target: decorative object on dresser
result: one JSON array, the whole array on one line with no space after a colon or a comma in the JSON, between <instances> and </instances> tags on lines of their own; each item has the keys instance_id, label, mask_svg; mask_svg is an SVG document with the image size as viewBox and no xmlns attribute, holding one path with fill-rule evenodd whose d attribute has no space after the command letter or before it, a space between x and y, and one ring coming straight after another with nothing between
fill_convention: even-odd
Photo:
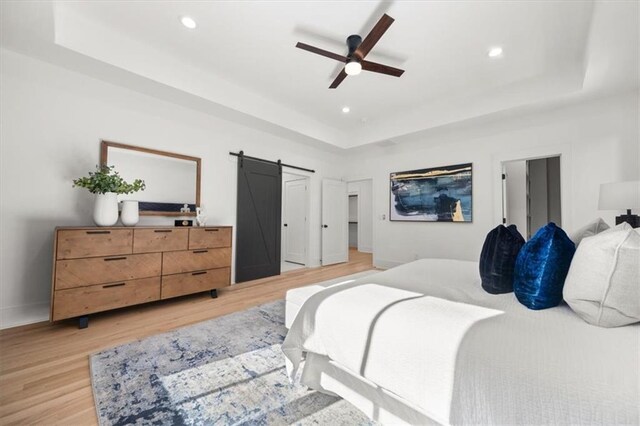
<instances>
[{"instance_id":1,"label":"decorative object on dresser","mask_svg":"<svg viewBox=\"0 0 640 426\"><path fill-rule=\"evenodd\" d=\"M89 177L83 177L73 180L73 187L80 187L88 189L91 193L96 194L93 217L95 224L99 226L111 226L117 223L118 215L117 194L131 194L141 190L145 190L146 186L144 180L136 179L130 184L122 178L113 166L109 166L105 164L97 165L95 172L89 172Z\"/></svg>"},{"instance_id":2,"label":"decorative object on dresser","mask_svg":"<svg viewBox=\"0 0 640 426\"><path fill-rule=\"evenodd\" d=\"M201 227L206 225L206 221L207 217L204 211L201 207L197 207L196 210L196 220L197 226Z\"/></svg>"},{"instance_id":3,"label":"decorative object on dresser","mask_svg":"<svg viewBox=\"0 0 640 426\"><path fill-rule=\"evenodd\" d=\"M230 285L231 245L232 228L227 226L194 228L148 227L125 228L121 227L98 228L86 227L60 227L55 230L50 321L55 321L78 317L80 329L88 327L88 314L195 293L210 291L213 298L217 297L216 289Z\"/></svg>"},{"instance_id":4,"label":"decorative object on dresser","mask_svg":"<svg viewBox=\"0 0 640 426\"><path fill-rule=\"evenodd\" d=\"M626 210L626 215L621 215L616 217L616 225L626 222L634 228L640 227L640 216L636 214L632 214L632 209L640 209L640 181L628 181L624 182L620 182L601 184L599 198L599 210Z\"/></svg>"},{"instance_id":5,"label":"decorative object on dresser","mask_svg":"<svg viewBox=\"0 0 640 426\"><path fill-rule=\"evenodd\" d=\"M139 206L138 201L132 200L125 200L122 202L121 221L124 226L134 226L138 223L139 219Z\"/></svg>"},{"instance_id":6,"label":"decorative object on dresser","mask_svg":"<svg viewBox=\"0 0 640 426\"><path fill-rule=\"evenodd\" d=\"M195 211L200 204L201 159L193 156L101 140L100 164L107 164L115 166L125 180L140 176L147 184L149 188L144 192L144 199L124 196L120 200L129 200L138 199L140 215L171 216L195 216Z\"/></svg>"}]
</instances>

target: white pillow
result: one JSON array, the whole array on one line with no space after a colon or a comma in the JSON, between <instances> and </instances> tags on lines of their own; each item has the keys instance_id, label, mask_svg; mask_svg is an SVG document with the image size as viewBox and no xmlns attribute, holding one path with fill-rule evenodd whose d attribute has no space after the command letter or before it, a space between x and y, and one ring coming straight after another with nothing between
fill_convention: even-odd
<instances>
[{"instance_id":1,"label":"white pillow","mask_svg":"<svg viewBox=\"0 0 640 426\"><path fill-rule=\"evenodd\" d=\"M564 285L563 294L565 300L576 313L588 323L603 327L615 327L640 322L640 233L627 226L621 224L616 228L582 240L574 256Z\"/></svg>"},{"instance_id":2,"label":"white pillow","mask_svg":"<svg viewBox=\"0 0 640 426\"><path fill-rule=\"evenodd\" d=\"M605 230L609 229L609 227L605 221L601 218L597 218L592 221L586 225L574 232L570 235L570 239L574 242L577 247L583 238L593 236Z\"/></svg>"},{"instance_id":3,"label":"white pillow","mask_svg":"<svg viewBox=\"0 0 640 426\"><path fill-rule=\"evenodd\" d=\"M630 224L626 222L622 222L614 227L600 232L611 232L632 230L634 229Z\"/></svg>"}]
</instances>

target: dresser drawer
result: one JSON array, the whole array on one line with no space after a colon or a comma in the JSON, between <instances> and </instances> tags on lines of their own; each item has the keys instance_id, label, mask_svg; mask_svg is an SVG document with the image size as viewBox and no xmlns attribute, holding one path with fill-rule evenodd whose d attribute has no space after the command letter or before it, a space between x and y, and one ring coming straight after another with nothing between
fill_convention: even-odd
<instances>
[{"instance_id":1,"label":"dresser drawer","mask_svg":"<svg viewBox=\"0 0 640 426\"><path fill-rule=\"evenodd\" d=\"M133 230L98 230L60 230L57 234L57 259L66 259L99 256L106 256L132 254L132 246Z\"/></svg>"},{"instance_id":2,"label":"dresser drawer","mask_svg":"<svg viewBox=\"0 0 640 426\"><path fill-rule=\"evenodd\" d=\"M165 299L188 294L207 291L213 289L224 287L230 285L230 267L201 271L171 275L162 277L162 287L161 298Z\"/></svg>"},{"instance_id":3,"label":"dresser drawer","mask_svg":"<svg viewBox=\"0 0 640 426\"><path fill-rule=\"evenodd\" d=\"M231 247L231 228L218 228L210 227L208 228L195 228L189 229L189 249L215 248L222 247Z\"/></svg>"},{"instance_id":4,"label":"dresser drawer","mask_svg":"<svg viewBox=\"0 0 640 426\"><path fill-rule=\"evenodd\" d=\"M56 265L55 290L59 290L91 285L158 276L161 275L162 253L151 253L149 254L140 254L80 259L58 260Z\"/></svg>"},{"instance_id":5,"label":"dresser drawer","mask_svg":"<svg viewBox=\"0 0 640 426\"><path fill-rule=\"evenodd\" d=\"M154 277L109 284L89 286L55 291L54 296L53 321L59 320L122 307L158 300L160 296L160 288L161 284L160 277Z\"/></svg>"},{"instance_id":6,"label":"dresser drawer","mask_svg":"<svg viewBox=\"0 0 640 426\"><path fill-rule=\"evenodd\" d=\"M217 268L226 267L231 265L231 248L216 248L214 249L204 249L170 252L163 253L163 259L162 274L166 275Z\"/></svg>"},{"instance_id":7,"label":"dresser drawer","mask_svg":"<svg viewBox=\"0 0 640 426\"><path fill-rule=\"evenodd\" d=\"M160 252L164 251L185 250L188 248L188 229L137 229L134 231L133 244L133 252L137 253Z\"/></svg>"}]
</instances>

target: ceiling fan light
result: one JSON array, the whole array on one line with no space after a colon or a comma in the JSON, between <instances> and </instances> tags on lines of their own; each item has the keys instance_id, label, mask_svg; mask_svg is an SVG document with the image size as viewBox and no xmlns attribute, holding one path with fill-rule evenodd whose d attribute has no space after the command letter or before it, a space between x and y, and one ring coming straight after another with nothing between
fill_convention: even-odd
<instances>
[{"instance_id":1,"label":"ceiling fan light","mask_svg":"<svg viewBox=\"0 0 640 426\"><path fill-rule=\"evenodd\" d=\"M345 66L345 72L349 75L357 75L361 72L362 68L361 64L357 61L349 61Z\"/></svg>"}]
</instances>

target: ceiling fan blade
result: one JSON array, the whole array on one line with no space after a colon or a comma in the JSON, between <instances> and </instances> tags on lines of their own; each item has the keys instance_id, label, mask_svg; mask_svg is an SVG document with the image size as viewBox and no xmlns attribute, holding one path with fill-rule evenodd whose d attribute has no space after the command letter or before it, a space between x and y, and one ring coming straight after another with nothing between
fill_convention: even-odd
<instances>
[{"instance_id":1,"label":"ceiling fan blade","mask_svg":"<svg viewBox=\"0 0 640 426\"><path fill-rule=\"evenodd\" d=\"M347 62L347 58L344 56L327 51L313 46L308 45L304 43L298 42L296 45L296 47L313 53L343 62Z\"/></svg>"},{"instance_id":2,"label":"ceiling fan blade","mask_svg":"<svg viewBox=\"0 0 640 426\"><path fill-rule=\"evenodd\" d=\"M370 32L364 39L354 53L358 58L363 59L370 51L383 35L395 20L388 15L384 14Z\"/></svg>"},{"instance_id":3,"label":"ceiling fan blade","mask_svg":"<svg viewBox=\"0 0 640 426\"><path fill-rule=\"evenodd\" d=\"M332 83L329 88L332 89L334 89L338 87L341 83L347 76L347 74L344 68L343 68L336 78Z\"/></svg>"},{"instance_id":4,"label":"ceiling fan blade","mask_svg":"<svg viewBox=\"0 0 640 426\"><path fill-rule=\"evenodd\" d=\"M404 73L404 70L385 65L373 62L362 60L361 63L362 69L368 71L399 77Z\"/></svg>"}]
</instances>

